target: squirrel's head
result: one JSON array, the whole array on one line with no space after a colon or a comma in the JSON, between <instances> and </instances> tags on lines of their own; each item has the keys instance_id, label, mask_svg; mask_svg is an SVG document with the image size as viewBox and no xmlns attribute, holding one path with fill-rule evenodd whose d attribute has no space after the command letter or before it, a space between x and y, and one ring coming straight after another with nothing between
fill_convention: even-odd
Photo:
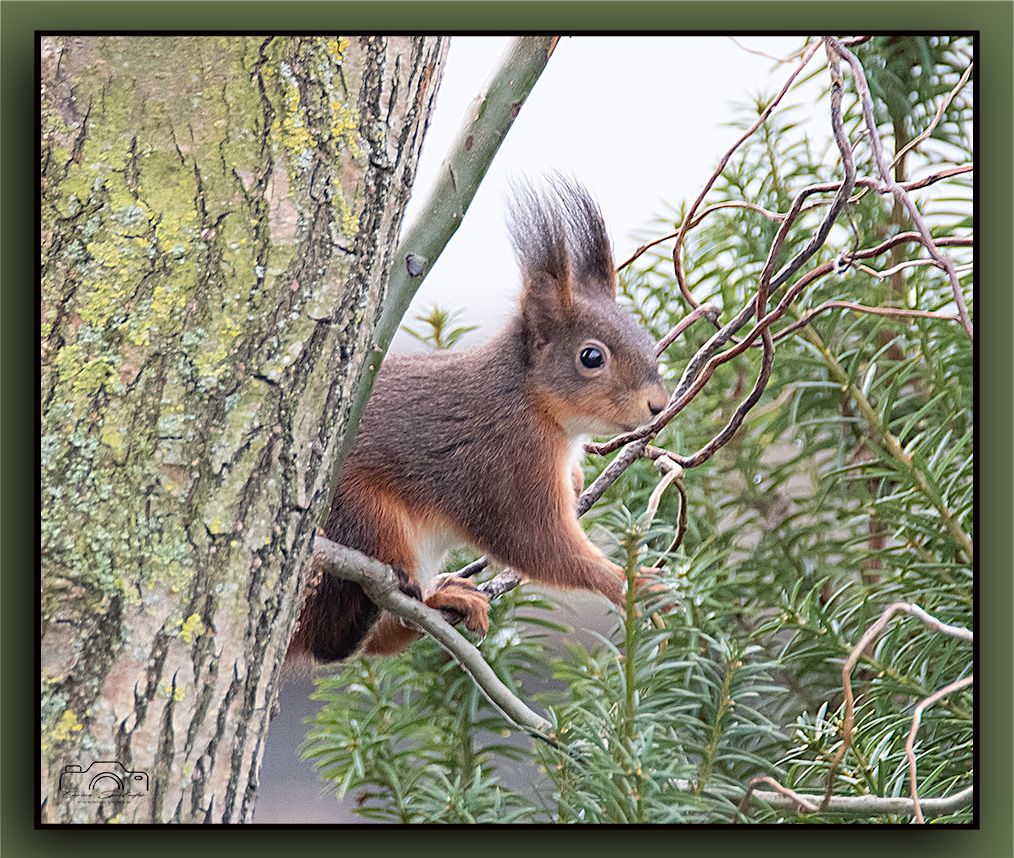
<instances>
[{"instance_id":1,"label":"squirrel's head","mask_svg":"<svg viewBox=\"0 0 1014 858\"><path fill-rule=\"evenodd\" d=\"M520 314L529 379L534 394L569 435L605 435L630 430L650 421L666 404L669 396L661 383L653 339L615 302L616 280L609 237L599 207L579 184L555 175L543 193L526 186L518 190L512 207L511 232L522 275Z\"/></svg>"}]
</instances>

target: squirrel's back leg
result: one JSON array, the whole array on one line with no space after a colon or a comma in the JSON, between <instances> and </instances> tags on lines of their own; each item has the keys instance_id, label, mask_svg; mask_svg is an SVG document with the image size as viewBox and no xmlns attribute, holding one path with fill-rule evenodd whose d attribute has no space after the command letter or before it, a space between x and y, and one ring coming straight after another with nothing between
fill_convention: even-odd
<instances>
[{"instance_id":1,"label":"squirrel's back leg","mask_svg":"<svg viewBox=\"0 0 1014 858\"><path fill-rule=\"evenodd\" d=\"M288 660L295 661L307 654L320 663L344 659L360 648L368 654L391 655L401 651L420 637L419 631L378 608L356 584L324 573L318 569L311 569L307 595L287 655ZM393 567L402 577L402 591L421 599L418 579L419 550L427 532L441 529L438 517L424 509L410 508L364 471L347 469L332 506L331 515L324 529L328 538L373 557ZM485 635L488 624L488 598L466 579L440 580L425 600L428 605L461 617L468 628Z\"/></svg>"},{"instance_id":2,"label":"squirrel's back leg","mask_svg":"<svg viewBox=\"0 0 1014 858\"><path fill-rule=\"evenodd\" d=\"M323 531L329 539L362 552L392 566L404 576L403 590L419 597L420 592L415 580L416 556L404 507L370 482L367 475L353 472L345 475L333 501L331 513ZM357 584L327 574L311 565L305 598L287 655L287 660L296 661L307 654L318 662L332 662L348 657L357 649L380 619L381 612Z\"/></svg>"},{"instance_id":3,"label":"squirrel's back leg","mask_svg":"<svg viewBox=\"0 0 1014 858\"><path fill-rule=\"evenodd\" d=\"M489 598L469 580L451 575L433 575L441 569L447 548L462 541L447 521L437 514L416 509L416 514L409 517L413 523L416 552L414 571L427 590L425 602L429 607L441 610L448 621L454 623L461 622L472 631L484 636L488 629ZM392 655L402 651L422 635L418 629L385 612L373 627L362 648L367 654Z\"/></svg>"}]
</instances>

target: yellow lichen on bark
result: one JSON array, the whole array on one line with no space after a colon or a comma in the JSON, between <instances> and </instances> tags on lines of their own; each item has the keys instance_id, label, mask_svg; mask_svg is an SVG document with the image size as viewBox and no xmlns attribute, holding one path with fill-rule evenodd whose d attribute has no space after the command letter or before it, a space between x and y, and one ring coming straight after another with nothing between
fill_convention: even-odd
<instances>
[{"instance_id":1,"label":"yellow lichen on bark","mask_svg":"<svg viewBox=\"0 0 1014 858\"><path fill-rule=\"evenodd\" d=\"M433 92L421 99L423 70L443 60L443 44L432 38L80 37L42 39L42 394L41 437L42 524L43 782L52 789L62 764L95 754L146 770L160 786L146 805L102 808L46 803L51 820L151 821L165 818L179 805L196 819L210 803L219 819L240 819L250 814L246 789L259 747L246 733L262 731L294 614L297 580L330 484L329 462L338 444L365 346L372 331ZM410 125L404 135L367 138L391 114Z\"/></svg>"}]
</instances>

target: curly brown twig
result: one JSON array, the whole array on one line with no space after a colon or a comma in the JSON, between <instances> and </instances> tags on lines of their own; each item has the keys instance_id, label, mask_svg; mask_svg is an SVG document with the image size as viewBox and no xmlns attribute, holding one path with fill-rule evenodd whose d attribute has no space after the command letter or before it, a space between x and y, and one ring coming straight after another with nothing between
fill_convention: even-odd
<instances>
[{"instance_id":1,"label":"curly brown twig","mask_svg":"<svg viewBox=\"0 0 1014 858\"><path fill-rule=\"evenodd\" d=\"M832 76L831 103L832 128L846 174L844 181L814 185L800 191L786 214L764 212L781 225L768 255L756 297L703 345L688 363L665 409L649 424L604 442L585 445L587 451L603 456L622 447L622 451L581 496L578 514L583 514L633 462L644 455L650 441L699 394L718 366L741 354L746 347L765 335L768 328L785 314L791 302L810 284L836 270L837 262L821 264L789 288L776 308L762 317L744 339L736 342L736 334L765 303L767 292L779 289L821 247L838 215L851 200L851 189L857 185L882 193L913 190L971 170L971 164L949 168L900 186L869 178L856 178L853 152L843 130L841 112L842 78L838 67L841 55L827 38L824 43ZM807 245L774 276L770 272L792 223L805 211L804 201L812 195L835 191L828 213ZM770 343L762 342L766 353L758 380L747 399L738 407L731 420L714 438L690 456L668 454L685 469L705 462L735 434L751 407L758 401L770 372L771 345L788 334L779 332ZM696 214L704 196L718 177L713 174L675 234L641 248L625 265L650 246L671 237L677 237L677 252L689 228L717 206ZM896 235L875 248L841 255L844 262L873 257L903 241L926 241L921 232ZM950 236L936 241L937 246L969 246L973 240ZM899 317L921 315L925 311L883 309L876 314ZM723 166L735 150L767 118L763 115L723 158ZM791 85L791 79L768 107L772 109ZM677 278L680 282L679 252L674 253ZM721 347L733 341L736 346L718 354ZM847 308L862 312L861 305L850 302ZM869 37L861 37L846 43L857 45ZM689 302L696 311L703 306L697 301ZM795 73L813 56L811 51ZM790 330L798 330L803 324L795 323ZM685 296L685 282L680 287Z\"/></svg>"},{"instance_id":2,"label":"curly brown twig","mask_svg":"<svg viewBox=\"0 0 1014 858\"><path fill-rule=\"evenodd\" d=\"M914 603L896 602L887 606L876 621L870 626L853 648L842 669L842 682L845 698L845 711L842 726L842 743L832 759L829 769L825 795L820 809L826 808L832 797L835 776L842 760L852 744L855 710L855 701L851 678L852 672L865 651L880 635L897 613L905 613L917 618L933 631L970 642L973 640L973 632L966 628L944 623L931 615Z\"/></svg>"},{"instance_id":3,"label":"curly brown twig","mask_svg":"<svg viewBox=\"0 0 1014 858\"><path fill-rule=\"evenodd\" d=\"M885 153L874 116L872 100L863 68L857 57L838 39L828 36L824 40L837 54L849 64L860 100L871 147L881 178L908 213L913 223L920 234L927 251L946 271L950 280L952 293L963 327L969 338L974 338L974 330L967 309L958 276L953 261L940 252L921 214L908 194L896 181Z\"/></svg>"},{"instance_id":4,"label":"curly brown twig","mask_svg":"<svg viewBox=\"0 0 1014 858\"><path fill-rule=\"evenodd\" d=\"M917 766L914 748L915 739L921 723L922 713L928 708L940 700L949 695L972 685L974 676L968 676L949 684L920 701L915 708L910 729L905 746L910 778L910 791L912 799L914 816L917 823L925 823L917 785Z\"/></svg>"},{"instance_id":5,"label":"curly brown twig","mask_svg":"<svg viewBox=\"0 0 1014 858\"><path fill-rule=\"evenodd\" d=\"M917 267L934 266L939 267L938 263L931 259L914 259L904 261L890 268L882 270L877 270L863 264L858 264L856 268L868 274L876 279L887 279L899 272L908 269ZM970 264L963 266L957 266L958 273L970 273L974 267Z\"/></svg>"}]
</instances>

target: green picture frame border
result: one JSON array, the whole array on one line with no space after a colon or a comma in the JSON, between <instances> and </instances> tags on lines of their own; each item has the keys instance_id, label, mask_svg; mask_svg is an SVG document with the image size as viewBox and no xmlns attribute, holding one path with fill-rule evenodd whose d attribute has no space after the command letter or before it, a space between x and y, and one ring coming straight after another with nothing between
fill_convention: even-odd
<instances>
[{"instance_id":1,"label":"green picture frame border","mask_svg":"<svg viewBox=\"0 0 1014 858\"><path fill-rule=\"evenodd\" d=\"M6 0L0 4L0 155L0 392L2 396L0 534L0 677L2 822L0 846L5 855L178 855L182 848L241 849L245 855L277 855L281 849L344 855L401 851L443 854L465 848L482 854L516 854L519 848L610 853L619 848L691 855L886 855L903 849L922 855L1001 856L1014 854L1014 790L1012 786L1012 602L1012 571L1012 424L1014 336L1012 168L1014 6L1009 2L898 2L607 2L556 0L501 2L283 2L279 0L180 2L43 2ZM465 844L458 833L324 826L320 832L300 827L298 847L284 830L256 828L257 836L186 830L35 829L36 708L34 667L36 572L38 565L38 375L36 233L36 180L36 32L135 31L566 33L725 32L732 21L736 32L979 32L977 295L986 295L988 314L976 317L978 361L978 593L979 829L865 828L841 837L819 827L744 828L737 830L654 828L595 830L517 829Z\"/></svg>"}]
</instances>

